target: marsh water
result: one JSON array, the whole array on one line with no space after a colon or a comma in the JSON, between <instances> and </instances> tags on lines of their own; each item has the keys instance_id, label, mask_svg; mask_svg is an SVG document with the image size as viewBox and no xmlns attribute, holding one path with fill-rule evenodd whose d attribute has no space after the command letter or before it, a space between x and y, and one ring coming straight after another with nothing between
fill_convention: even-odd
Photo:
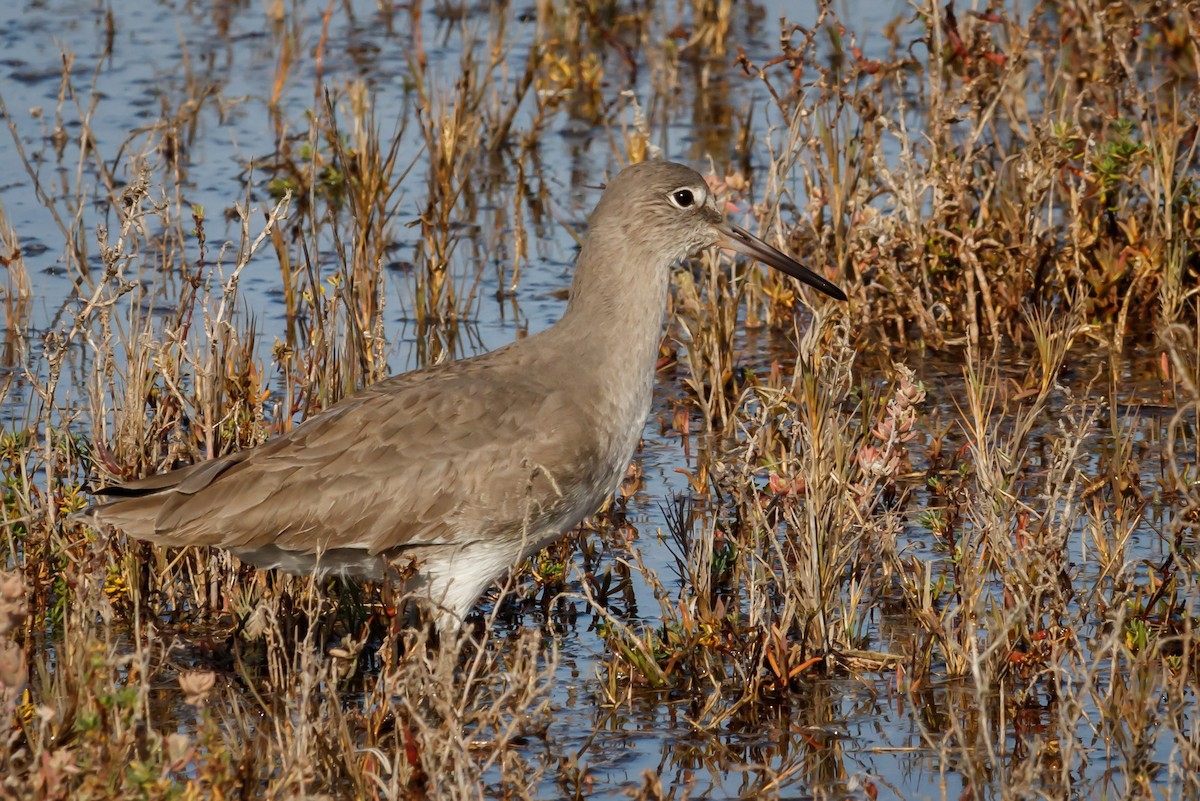
<instances>
[{"instance_id":1,"label":"marsh water","mask_svg":"<svg viewBox=\"0 0 1200 801\"><path fill-rule=\"evenodd\" d=\"M224 211L247 201L257 221L272 204L278 118L299 141L307 136L319 42L325 82L365 81L376 121L385 131L411 124L413 37L420 35L433 83L449 91L459 74L464 41L485 42L493 18L486 5L441 5L421 13L361 0L333 4L174 0L145 1L42 0L6 4L0 11L0 95L16 139L47 190L64 198L83 185L78 225L97 270L96 227L117 225L92 159L101 153L118 179L133 180L120 145L145 137L165 119L187 119L175 145L186 152L174 187L186 206L204 207L209 247L237 240L239 221ZM642 785L649 770L680 797L734 798L766 792L785 798L961 798L969 785L934 743L973 701L965 680L935 682L915 696L901 691L896 671L815 677L778 710L775 726L703 728L692 722L690 698L649 691L625 706L605 706L595 675L606 645L583 614L553 632L559 656L549 742L587 768L591 798L619 798ZM456 220L464 229L451 264L459 279L476 290L449 351L457 357L484 352L551 325L563 311L579 231L613 169L614 129L644 113L653 143L669 158L706 168L710 153L727 153L748 120L750 136L771 139L782 125L757 83L737 79L731 56L686 61L674 96L656 92L655 64L612 70L598 88L602 114L564 104L544 121L535 144L527 190L544 197L547 216L524 221L532 244L514 285L511 197L517 176L496 175L481 162L479 218ZM20 239L32 298L23 320L7 319L3 368L13 381L2 412L6 427L19 428L32 402L24 371L39 372L43 336L65 325L82 289L63 259L64 226L38 197L11 136L0 136L0 204ZM669 423L685 390L676 378L682 367L663 373L639 458L645 479L625 507L642 557L668 585L675 580L663 541L671 499L688 494L691 456ZM388 369L395 373L421 366L427 352L413 315L412 253L426 164L421 139L404 136L396 160L410 169L399 189L385 303ZM1117 385L1120 396L1098 393L1095 404L1119 403L1136 442L1151 449L1163 438L1162 397L1152 349L1133 349L1121 360L1083 351L1072 355L1063 390L1082 393ZM286 312L275 255L264 248L242 273L239 314L255 318L262 365L269 365L272 341L284 338ZM808 26L818 17L816 6L779 0L736 10L732 38L755 64L767 62L778 53L779 18ZM883 354L907 362L930 392L925 408L944 424L960 415L962 354L951 348ZM867 57L882 56L916 19L907 3L838 4ZM1090 796L1104 795L1106 744L1094 734L1095 709L1082 709L1077 725L1092 758L1077 768ZM508 14L504 63L515 75L524 69L536 23L536 9L517 7ZM744 365L786 364L795 347L789 334L751 333L738 338ZM916 484L901 535L906 553L928 555L940 547L920 518L935 499ZM1131 539L1132 558L1153 567L1169 557L1152 511ZM168 264L139 274L146 306L179 293L180 272ZM873 648L883 652L912 636L904 621L879 610L868 633ZM1007 730L1001 753L1021 753L1021 732L1040 727L1038 716L1056 714L1046 698L1023 705L1023 726ZM1176 744L1149 732L1147 774L1168 779ZM294 67L279 87L278 64L284 26L299 35ZM1111 445L1112 433L1098 427L1087 440L1097 462ZM636 607L653 614L658 602L648 585L635 581ZM1019 376L1031 354L1015 347L1002 360ZM76 141L83 116L95 144L82 152ZM549 778L537 795L554 799L564 791ZM769 787L757 766L767 764L783 779ZM65 402L82 401L86 386L67 387ZM1070 553L1086 581L1088 554ZM1147 486L1156 481L1152 460L1144 460ZM64 54L69 54L70 88L63 88ZM66 370L78 380L86 368L78 362ZM974 786L975 797L991 796L993 788Z\"/></svg>"}]
</instances>

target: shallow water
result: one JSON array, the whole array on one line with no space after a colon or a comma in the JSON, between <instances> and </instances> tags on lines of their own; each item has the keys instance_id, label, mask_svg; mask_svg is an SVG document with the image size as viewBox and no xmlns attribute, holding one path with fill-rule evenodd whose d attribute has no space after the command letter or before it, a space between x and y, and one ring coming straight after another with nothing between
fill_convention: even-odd
<instances>
[{"instance_id":1,"label":"shallow water","mask_svg":"<svg viewBox=\"0 0 1200 801\"><path fill-rule=\"evenodd\" d=\"M70 142L56 159L53 145L63 52L73 53L72 75L81 108L90 109L89 83L97 86L96 104L87 113L97 152L110 159L127 138L148 136L144 128L179 111L192 81L213 87L203 108L185 130L186 168L174 188L188 203L206 207L209 245L238 238L237 224L222 213L247 197L259 210L269 205L266 171L252 165L271 161L274 137L267 110L279 39L259 2L113 3L112 52L105 56L109 7L86 0L48 0L0 10L0 95L32 166L59 197L69 196L77 180L86 186L81 214L85 243L95 261L95 228L116 224L93 163ZM782 798L864 798L870 784L884 797L959 798L967 785L955 765L942 763L927 737L974 700L958 682L935 685L914 698L898 690L895 674L816 679L778 712L778 726L726 726L706 732L690 722L689 699L649 695L630 706L605 711L594 675L605 648L583 617L557 641L561 656L551 739L556 750L577 755L593 780L591 798L618 798L642 785L645 771L657 771L665 787L690 788L691 797L736 798L777 791ZM530 179L548 195L549 217L528 223L535 242L514 297L501 297L511 259L504 177L489 185L474 247L460 246L456 270L480 270L480 287L460 348L463 355L486 351L551 325L562 312L576 246L565 225L580 226L598 197L602 176L614 168L608 131L566 113L553 114L537 146L539 173ZM754 106L753 126L760 136L778 124L754 84L719 77L705 90L701 71L679 76L684 92L672 97L655 96L650 71L643 64L632 87L616 76L603 85L603 101L619 106L621 91L631 87L650 114L654 138L667 157L703 166L708 152L725 152L735 134L733 118ZM62 257L63 233L35 194L10 137L0 137L0 202L24 249L33 289L23 366L38 370L41 334L59 326L79 295ZM407 13L381 14L374 3L355 0L333 15L322 67L328 82L364 78L383 126L412 110L403 100L412 38ZM679 588L655 532L667 528L663 510L670 498L688 491L682 441L660 433L683 389L667 381L660 386L640 457L646 480L626 508L645 560L674 591ZM391 372L410 369L422 363L410 311L411 286L405 270L417 233L397 225L386 317ZM1136 440L1154 445L1164 434L1153 405L1161 400L1147 353L1133 353L1114 382ZM284 316L274 255L264 249L243 274L241 304L257 321L265 364L273 337L282 337ZM299 1L289 9L289 24L302 19L302 56L281 97L281 117L300 127L312 102L312 57L325 4ZM736 39L757 63L775 55L780 16L811 25L815 11L779 0L736 15ZM960 358L910 352L905 359L931 391L926 408L939 410L943 421L956 418L963 377ZM420 18L431 73L457 76L462 38L458 23L428 12ZM889 49L878 32L908 5L847 2L844 12L869 57ZM928 554L940 547L915 517L936 500L918 485L902 537L911 553ZM1131 541L1132 557L1160 564L1168 554L1149 514ZM518 8L507 63L518 74L527 58L533 23ZM1065 378L1078 393L1109 365L1101 355L1080 353ZM881 650L912 633L880 612L868 637ZM753 338L747 363L789 358L787 339ZM27 412L28 390L19 376L5 401L4 423L22 420ZM410 178L417 187L423 171L419 139L409 135L398 157L417 165ZM140 277L169 298L180 278L168 269ZM653 624L658 603L649 587L637 583L638 607ZM1111 443L1111 432L1096 430L1088 444L1097 463ZM80 130L74 99L68 99L61 123L69 135ZM1168 737L1158 737L1150 759L1165 766L1172 760ZM1081 585L1093 579L1087 553L1072 552ZM416 218L420 193L401 202L400 222ZM486 9L465 8L467 23L486 27ZM130 180L127 160L108 164L119 180ZM1004 753L1020 751L1019 737L1010 728ZM1020 376L1027 354L1013 353L1010 368ZM1104 772L1102 742L1088 771ZM1146 459L1142 481L1154 486L1153 460ZM557 798L562 790L548 778L542 797ZM1085 709L1078 726L1085 732L1096 709ZM490 254L485 264L471 264L472 252ZM1032 728L1041 713L1031 705ZM771 771L785 778L772 786Z\"/></svg>"}]
</instances>

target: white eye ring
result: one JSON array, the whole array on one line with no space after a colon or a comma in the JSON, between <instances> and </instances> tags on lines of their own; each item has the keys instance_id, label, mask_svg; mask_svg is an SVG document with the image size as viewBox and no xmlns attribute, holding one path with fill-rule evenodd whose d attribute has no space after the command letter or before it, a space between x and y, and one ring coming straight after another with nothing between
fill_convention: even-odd
<instances>
[{"instance_id":1,"label":"white eye ring","mask_svg":"<svg viewBox=\"0 0 1200 801\"><path fill-rule=\"evenodd\" d=\"M673 191L668 196L669 201L677 208L682 209L692 208L700 203L695 192L691 188L684 187Z\"/></svg>"}]
</instances>

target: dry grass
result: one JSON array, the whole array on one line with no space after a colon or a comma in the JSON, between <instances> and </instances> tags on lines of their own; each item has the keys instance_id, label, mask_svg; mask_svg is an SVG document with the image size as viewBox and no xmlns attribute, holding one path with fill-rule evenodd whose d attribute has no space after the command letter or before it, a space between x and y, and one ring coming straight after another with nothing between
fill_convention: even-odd
<instances>
[{"instance_id":1,"label":"dry grass","mask_svg":"<svg viewBox=\"0 0 1200 801\"><path fill-rule=\"evenodd\" d=\"M273 82L256 110L198 69L164 96L160 118L111 143L89 127L104 76L67 72L39 152L27 152L14 109L4 108L33 195L49 210L74 295L42 333L29 327L36 292L20 248L23 232L0 214L4 325L0 618L0 797L583 797L622 790L637 798L794 795L796 783L818 797L928 796L842 736L840 686L865 687L919 736L912 748L945 797L1200 797L1200 744L1195 726L1200 322L1196 163L1197 15L1193 7L1077 0L1018 14L922 6L885 53L862 53L879 31L851 30L826 7L813 29L785 24L775 56L756 64L742 49L748 21L728 2L655 10L616 5L538 3L525 29L510 10L475 16L449 5L379 10L379 25L416 25L402 86L376 87L330 68L345 7L331 3L313 29L291 5L272 6ZM662 430L677 438L688 493L669 500L658 537L624 518L637 484L578 537L547 552L488 605L476 638L434 645L396 620L386 592L256 573L222 552L168 552L83 529L66 517L87 503L86 487L256 445L395 367L397 352L417 365L469 352L487 286L511 303L567 206L542 164L549 134L569 125L601 132L609 165L645 157L679 121L702 130L692 161L718 165L710 179L731 214L798 252L848 288L850 306L806 313L793 283L709 253L678 273L664 352ZM205 123L234 109L262 114L273 134L223 220L186 201L191 148ZM670 703L669 748L656 770L618 786L593 766L592 740L627 716ZM554 729L563 632L601 653L586 684L597 730L584 741ZM278 278L280 326L249 305L242 281L256 267ZM403 95L399 122L373 111L378 91ZM709 94L753 90L770 99L766 111ZM412 324L415 356L396 348L396 316ZM432 28L458 49L452 64L429 48ZM289 90L311 96L307 115L289 112ZM43 163L67 166L50 186Z\"/></svg>"}]
</instances>

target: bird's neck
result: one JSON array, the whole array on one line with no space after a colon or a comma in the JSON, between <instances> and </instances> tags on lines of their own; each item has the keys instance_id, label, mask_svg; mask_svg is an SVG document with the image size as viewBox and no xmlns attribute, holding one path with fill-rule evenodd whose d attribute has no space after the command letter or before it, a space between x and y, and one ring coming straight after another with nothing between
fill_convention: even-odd
<instances>
[{"instance_id":1,"label":"bird's neck","mask_svg":"<svg viewBox=\"0 0 1200 801\"><path fill-rule=\"evenodd\" d=\"M605 492L613 490L636 447L652 405L659 343L661 339L670 279L670 265L661 257L657 260L637 248L610 254L598 252L585 243L575 270L568 307L561 321L545 334L560 338L555 351L563 356L554 369L568 371L563 377L573 391L587 394L587 407L595 410L594 426L614 468L610 487L605 483Z\"/></svg>"},{"instance_id":2,"label":"bird's neck","mask_svg":"<svg viewBox=\"0 0 1200 801\"><path fill-rule=\"evenodd\" d=\"M638 247L631 247L622 252L602 253L585 243L576 267L567 310L559 324L579 349L578 356L594 362L622 364L622 369L652 375L661 338L670 280L670 263Z\"/></svg>"}]
</instances>

